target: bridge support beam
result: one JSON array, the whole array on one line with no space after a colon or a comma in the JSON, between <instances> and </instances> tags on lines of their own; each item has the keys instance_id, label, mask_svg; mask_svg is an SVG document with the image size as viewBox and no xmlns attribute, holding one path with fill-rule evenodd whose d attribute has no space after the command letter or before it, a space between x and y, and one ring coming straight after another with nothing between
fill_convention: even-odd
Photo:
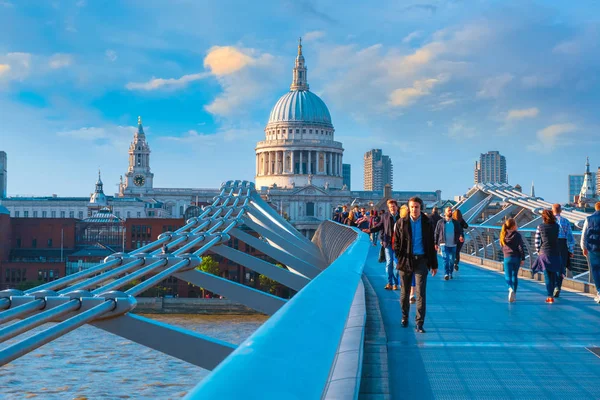
<instances>
[{"instance_id":1,"label":"bridge support beam","mask_svg":"<svg viewBox=\"0 0 600 400\"><path fill-rule=\"evenodd\" d=\"M212 292L222 295L227 298L241 303L253 309L269 315L273 314L286 303L286 300L232 281L207 273L196 270L190 270L188 271L175 273L174 276L197 286L205 288Z\"/></svg>"},{"instance_id":2,"label":"bridge support beam","mask_svg":"<svg viewBox=\"0 0 600 400\"><path fill-rule=\"evenodd\" d=\"M237 347L232 344L199 334L195 332L132 314L127 314L119 317L93 322L91 325L122 337L205 369L212 370Z\"/></svg>"}]
</instances>

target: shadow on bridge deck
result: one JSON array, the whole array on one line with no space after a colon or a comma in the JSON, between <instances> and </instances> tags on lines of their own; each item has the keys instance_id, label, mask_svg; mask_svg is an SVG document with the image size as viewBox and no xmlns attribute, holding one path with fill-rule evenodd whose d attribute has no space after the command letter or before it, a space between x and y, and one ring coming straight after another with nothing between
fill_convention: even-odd
<instances>
[{"instance_id":1,"label":"shadow on bridge deck","mask_svg":"<svg viewBox=\"0 0 600 400\"><path fill-rule=\"evenodd\" d=\"M364 271L376 292L387 336L390 392L393 398L423 399L428 398L541 398L600 398L600 358L587 349L600 346L600 306L594 303L590 297L564 290L554 304L545 304L546 292L542 284L520 278L516 303L507 303L507 288L502 274L463 263L452 281L443 281L443 273L428 278L426 328L427 334L417 334L414 330L415 305L411 304L410 323L408 329L400 326L401 313L399 302L400 291L385 291L384 264L376 263L378 248L373 246Z\"/></svg>"}]
</instances>

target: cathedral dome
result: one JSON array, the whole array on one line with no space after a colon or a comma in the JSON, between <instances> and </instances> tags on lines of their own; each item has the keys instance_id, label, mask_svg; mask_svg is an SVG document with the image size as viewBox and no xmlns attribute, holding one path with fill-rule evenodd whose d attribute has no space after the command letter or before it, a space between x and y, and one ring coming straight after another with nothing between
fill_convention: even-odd
<instances>
[{"instance_id":1,"label":"cathedral dome","mask_svg":"<svg viewBox=\"0 0 600 400\"><path fill-rule=\"evenodd\" d=\"M326 105L320 97L308 90L292 90L281 97L274 106L270 114L269 123L290 122L297 122L323 124L330 126L332 125L330 113Z\"/></svg>"}]
</instances>

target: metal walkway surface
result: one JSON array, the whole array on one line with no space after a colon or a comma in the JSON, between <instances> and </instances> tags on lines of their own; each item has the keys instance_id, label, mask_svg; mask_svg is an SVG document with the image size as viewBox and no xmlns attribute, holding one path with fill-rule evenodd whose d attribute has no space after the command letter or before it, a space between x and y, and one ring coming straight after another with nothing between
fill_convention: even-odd
<instances>
[{"instance_id":1,"label":"metal walkway surface","mask_svg":"<svg viewBox=\"0 0 600 400\"><path fill-rule=\"evenodd\" d=\"M594 348L600 348L600 306L589 297L577 293L564 291L554 304L545 304L545 285L520 278L516 303L507 303L508 291L502 274L463 263L453 280L443 281L443 273L428 278L426 328L427 334L417 334L414 330L415 305L411 303L411 311L408 328L401 328L400 291L385 291L384 264L377 263L377 248L373 246L364 270L377 295L388 342L389 381L392 398L423 399L429 398L456 399L494 398L537 399L600 399L600 357L593 353Z\"/></svg>"}]
</instances>

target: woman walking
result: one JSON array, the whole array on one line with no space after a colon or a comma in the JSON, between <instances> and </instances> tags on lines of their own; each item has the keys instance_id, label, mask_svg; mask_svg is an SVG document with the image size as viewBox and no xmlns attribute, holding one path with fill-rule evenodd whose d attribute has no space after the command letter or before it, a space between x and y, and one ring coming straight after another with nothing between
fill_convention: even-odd
<instances>
[{"instance_id":1,"label":"woman walking","mask_svg":"<svg viewBox=\"0 0 600 400\"><path fill-rule=\"evenodd\" d=\"M538 257L532 265L532 272L544 272L545 282L548 295L546 303L554 303L553 293L558 284L558 275L561 271L561 261L560 250L558 242L559 228L556 219L551 210L546 209L542 213L543 223L537 227L535 241L535 246L538 253Z\"/></svg>"},{"instance_id":2,"label":"woman walking","mask_svg":"<svg viewBox=\"0 0 600 400\"><path fill-rule=\"evenodd\" d=\"M375 209L372 209L370 213L370 217L369 228L370 230L372 228L380 222L380 217ZM373 246L376 246L378 240L379 232L375 232L370 234L371 236L371 240L373 244Z\"/></svg>"},{"instance_id":3,"label":"woman walking","mask_svg":"<svg viewBox=\"0 0 600 400\"><path fill-rule=\"evenodd\" d=\"M508 301L513 303L516 299L516 294L518 283L518 273L519 269L524 263L525 256L523 239L518 231L516 222L513 218L509 218L503 223L500 235L500 243L502 247L504 258L504 265L505 279L509 289Z\"/></svg>"},{"instance_id":4,"label":"woman walking","mask_svg":"<svg viewBox=\"0 0 600 400\"><path fill-rule=\"evenodd\" d=\"M469 228L468 223L464 219L460 210L456 209L453 213L453 219L457 221L460 227L460 235L465 238L465 230ZM459 270L460 253L464 242L459 241L457 244L455 259L454 268L455 272Z\"/></svg>"}]
</instances>

